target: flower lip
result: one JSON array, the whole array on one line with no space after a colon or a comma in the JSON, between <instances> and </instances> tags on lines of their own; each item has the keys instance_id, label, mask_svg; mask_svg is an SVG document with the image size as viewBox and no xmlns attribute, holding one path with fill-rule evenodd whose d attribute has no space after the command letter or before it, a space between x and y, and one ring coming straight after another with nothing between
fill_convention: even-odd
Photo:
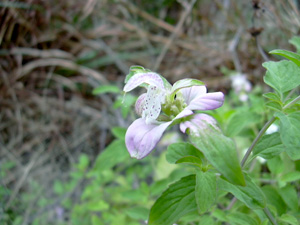
<instances>
[{"instance_id":1,"label":"flower lip","mask_svg":"<svg viewBox=\"0 0 300 225\"><path fill-rule=\"evenodd\" d=\"M124 92L128 92L139 86L143 84L146 84L156 86L161 89L164 89L164 83L161 77L156 73L152 72L147 72L149 73L137 73L130 78L127 83L124 87L123 90Z\"/></svg>"},{"instance_id":2,"label":"flower lip","mask_svg":"<svg viewBox=\"0 0 300 225\"><path fill-rule=\"evenodd\" d=\"M167 122L158 124L146 124L145 120L141 118L136 120L130 125L130 126L127 131L125 136L125 140L126 146L131 157L139 159L141 159L147 156L155 147L161 138L163 133L172 122L172 121Z\"/></svg>"}]
</instances>

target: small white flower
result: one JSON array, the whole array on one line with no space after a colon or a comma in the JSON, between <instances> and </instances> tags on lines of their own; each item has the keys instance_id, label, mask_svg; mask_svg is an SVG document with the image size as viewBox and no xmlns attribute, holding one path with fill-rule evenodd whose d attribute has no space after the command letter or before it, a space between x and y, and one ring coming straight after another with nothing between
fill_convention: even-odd
<instances>
[{"instance_id":1,"label":"small white flower","mask_svg":"<svg viewBox=\"0 0 300 225\"><path fill-rule=\"evenodd\" d=\"M274 124L271 124L269 128L267 129L265 133L267 134L271 134L277 132L279 129L278 125Z\"/></svg>"},{"instance_id":2,"label":"small white flower","mask_svg":"<svg viewBox=\"0 0 300 225\"><path fill-rule=\"evenodd\" d=\"M262 164L266 163L267 160L259 156L256 157L258 161Z\"/></svg>"},{"instance_id":3,"label":"small white flower","mask_svg":"<svg viewBox=\"0 0 300 225\"><path fill-rule=\"evenodd\" d=\"M239 99L243 102L248 100L248 96L247 93L251 91L252 87L251 83L250 83L245 74L236 74L232 76L231 77L231 85L236 94L240 95L239 96Z\"/></svg>"},{"instance_id":4,"label":"small white flower","mask_svg":"<svg viewBox=\"0 0 300 225\"><path fill-rule=\"evenodd\" d=\"M238 93L242 91L250 92L252 88L252 86L250 82L248 80L246 76L246 74L238 74L231 76L232 85L231 83L233 89Z\"/></svg>"}]
</instances>

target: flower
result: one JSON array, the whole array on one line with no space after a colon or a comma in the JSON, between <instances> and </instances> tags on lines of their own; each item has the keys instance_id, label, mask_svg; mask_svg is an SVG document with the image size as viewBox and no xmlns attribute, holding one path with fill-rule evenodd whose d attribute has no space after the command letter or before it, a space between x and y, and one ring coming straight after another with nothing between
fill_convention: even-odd
<instances>
[{"instance_id":1,"label":"flower","mask_svg":"<svg viewBox=\"0 0 300 225\"><path fill-rule=\"evenodd\" d=\"M271 134L277 132L279 130L279 126L275 124L271 124L269 128L267 129L265 133L267 134Z\"/></svg>"},{"instance_id":2,"label":"flower","mask_svg":"<svg viewBox=\"0 0 300 225\"><path fill-rule=\"evenodd\" d=\"M245 74L236 74L232 76L231 77L231 81L232 81L231 85L236 94L240 95L239 96L240 101L244 102L248 100L248 96L247 93L251 91L252 87L251 83L250 83Z\"/></svg>"},{"instance_id":3,"label":"flower","mask_svg":"<svg viewBox=\"0 0 300 225\"><path fill-rule=\"evenodd\" d=\"M132 123L127 130L125 137L126 146L131 157L141 159L147 156L155 147L161 138L165 130L171 125L180 124L180 130L185 133L188 129L193 133L202 126L203 128L207 122L215 127L215 121L212 117L205 114L195 114L193 110L210 110L218 108L222 106L224 101L224 96L222 92L207 93L207 90L203 82L195 79L183 79L176 82L173 86L166 81L163 77L156 73L139 68L135 71L130 73L126 79L127 83L124 87L124 92L128 92L139 86L145 87L148 92L143 94L136 100L135 110L141 117Z\"/></svg>"}]
</instances>

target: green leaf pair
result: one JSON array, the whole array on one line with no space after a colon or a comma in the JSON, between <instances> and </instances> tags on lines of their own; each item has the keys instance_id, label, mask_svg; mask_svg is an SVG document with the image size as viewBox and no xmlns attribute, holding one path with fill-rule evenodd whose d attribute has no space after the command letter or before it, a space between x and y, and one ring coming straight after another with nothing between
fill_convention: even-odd
<instances>
[{"instance_id":1,"label":"green leaf pair","mask_svg":"<svg viewBox=\"0 0 300 225\"><path fill-rule=\"evenodd\" d=\"M266 201L263 193L251 179L248 175L245 175L246 181L245 187L232 184L222 178L218 177L214 172L210 171L204 172L198 170L196 174L187 176L169 186L169 188L160 196L151 209L148 225L170 225L174 223L183 216L189 213L197 211L199 215L203 214L213 206L217 198L219 191L224 191L232 193L233 195L251 209L260 209L265 207Z\"/></svg>"},{"instance_id":2,"label":"green leaf pair","mask_svg":"<svg viewBox=\"0 0 300 225\"><path fill-rule=\"evenodd\" d=\"M226 137L217 129L212 127L200 132L200 136L191 136L191 140L194 145L187 143L176 143L169 146L167 153L167 160L171 163L184 163L195 166L196 170L196 174L185 177L169 186L169 187L158 199L153 206L150 212L149 225L158 225L162 224L166 225L175 223L178 219L187 214L193 212L198 212L198 214L203 214L213 206L220 191L230 192L237 198L247 206L252 209L256 209L265 207L265 198L262 192L251 179L248 175L243 174L238 159L234 143L230 138ZM208 165L208 161L217 170L210 170L211 166Z\"/></svg>"},{"instance_id":3,"label":"green leaf pair","mask_svg":"<svg viewBox=\"0 0 300 225\"><path fill-rule=\"evenodd\" d=\"M191 141L194 145L196 147L202 152L207 160L213 165L216 170L230 182L237 185L245 186L245 181L240 164L238 158L234 141L230 138L223 135L221 131L212 127L207 127L207 128L199 131L200 136L194 135L190 136Z\"/></svg>"},{"instance_id":4,"label":"green leaf pair","mask_svg":"<svg viewBox=\"0 0 300 225\"><path fill-rule=\"evenodd\" d=\"M292 52L285 50L274 50L269 53L279 55L284 57L290 61L283 60L278 62L266 62L262 64L267 70L266 74L264 78L264 82L271 87L276 90L277 93L268 93L263 96L271 100L267 104L268 107L276 111L282 111L284 108L285 102L290 99L286 99L286 93L296 88L300 85L300 54ZM291 39L291 43L295 44L298 50L300 42L298 37Z\"/></svg>"}]
</instances>

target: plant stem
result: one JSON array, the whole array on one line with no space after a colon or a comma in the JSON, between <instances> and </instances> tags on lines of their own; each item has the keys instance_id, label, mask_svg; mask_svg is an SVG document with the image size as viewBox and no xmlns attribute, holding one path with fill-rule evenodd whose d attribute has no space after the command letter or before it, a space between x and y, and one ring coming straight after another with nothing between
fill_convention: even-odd
<instances>
[{"instance_id":1,"label":"plant stem","mask_svg":"<svg viewBox=\"0 0 300 225\"><path fill-rule=\"evenodd\" d=\"M266 206L263 210L266 215L271 223L274 225L278 225L276 221L271 213L267 207Z\"/></svg>"},{"instance_id":2,"label":"plant stem","mask_svg":"<svg viewBox=\"0 0 300 225\"><path fill-rule=\"evenodd\" d=\"M276 118L274 115L263 127L258 134L247 151L243 158L241 162L241 167L244 167L245 164L253 149L269 127L276 119ZM267 207L266 206L263 210L265 214L268 218L270 222L274 225L278 225L275 219ZM287 109L289 107L295 103L300 100L300 95L283 107L283 110ZM226 209L229 210L232 208L236 201L237 200L236 197L234 197Z\"/></svg>"},{"instance_id":3,"label":"plant stem","mask_svg":"<svg viewBox=\"0 0 300 225\"><path fill-rule=\"evenodd\" d=\"M251 145L247 151L241 162L241 167L243 167L250 154L257 143L263 135L265 132L269 127L269 126L277 119L273 116L264 126L260 131Z\"/></svg>"},{"instance_id":4,"label":"plant stem","mask_svg":"<svg viewBox=\"0 0 300 225\"><path fill-rule=\"evenodd\" d=\"M244 156L241 163L241 167L243 167L250 154L257 143L264 134L265 132L269 127L269 126L277 119L273 116L264 126L260 131L251 145ZM283 107L283 110L287 109L289 107L295 103L300 100L300 94L299 96Z\"/></svg>"},{"instance_id":5,"label":"plant stem","mask_svg":"<svg viewBox=\"0 0 300 225\"><path fill-rule=\"evenodd\" d=\"M285 109L289 107L295 103L300 100L300 94L298 97L293 100L285 106L282 108Z\"/></svg>"}]
</instances>

